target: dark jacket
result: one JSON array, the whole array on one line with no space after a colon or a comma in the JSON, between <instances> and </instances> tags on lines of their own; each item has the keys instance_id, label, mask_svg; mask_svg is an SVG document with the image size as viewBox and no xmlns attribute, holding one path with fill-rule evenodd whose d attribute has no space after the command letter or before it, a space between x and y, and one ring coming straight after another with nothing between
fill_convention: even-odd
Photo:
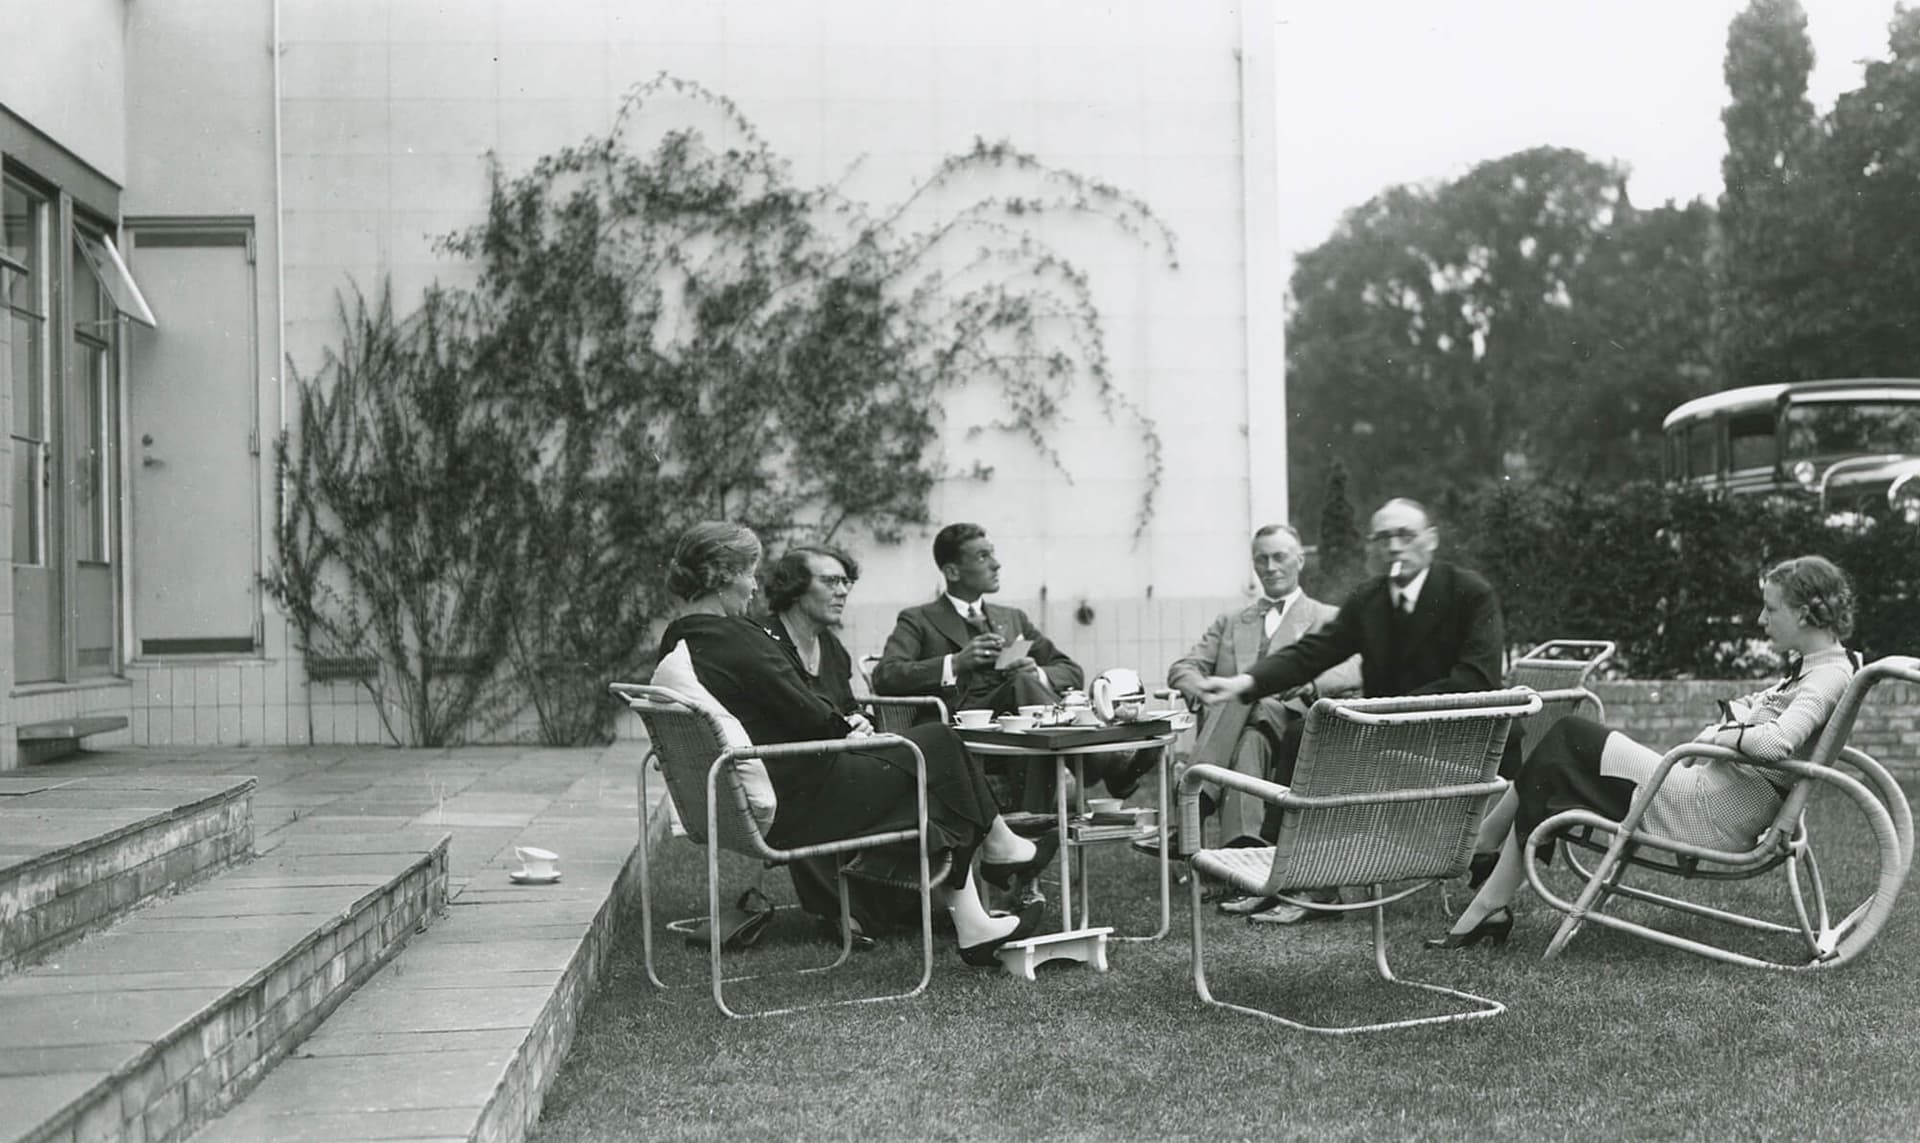
<instances>
[{"instance_id":1,"label":"dark jacket","mask_svg":"<svg viewBox=\"0 0 1920 1143\"><path fill-rule=\"evenodd\" d=\"M1433 562L1412 616L1395 620L1388 581L1383 576L1368 580L1354 590L1329 625L1258 661L1250 670L1255 683L1253 697L1277 693L1298 686L1354 654L1361 654L1362 693L1370 697L1493 690L1500 686L1504 631L1497 598L1491 585L1477 573L1442 561Z\"/></svg>"},{"instance_id":2,"label":"dark jacket","mask_svg":"<svg viewBox=\"0 0 1920 1143\"><path fill-rule=\"evenodd\" d=\"M928 603L901 610L873 675L874 692L881 695L928 695L942 698L952 711L974 706L1009 692L1006 673L992 670L957 676L957 687L941 687L943 658L964 648L973 636L944 594ZM1080 666L1057 649L1019 609L986 602L982 608L989 626L1009 641L1017 637L1033 641L1028 654L1056 693L1081 686L1085 676Z\"/></svg>"}]
</instances>

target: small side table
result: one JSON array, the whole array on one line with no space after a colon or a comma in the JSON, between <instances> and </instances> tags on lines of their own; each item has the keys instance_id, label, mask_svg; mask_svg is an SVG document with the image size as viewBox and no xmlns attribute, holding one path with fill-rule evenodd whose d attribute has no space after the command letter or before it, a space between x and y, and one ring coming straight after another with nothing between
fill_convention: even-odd
<instances>
[{"instance_id":1,"label":"small side table","mask_svg":"<svg viewBox=\"0 0 1920 1143\"><path fill-rule=\"evenodd\" d=\"M1069 838L1072 810L1085 810L1084 758L1091 756L1159 749L1162 754L1155 768L1158 816L1155 828L1163 838L1169 826L1170 778L1167 755L1179 732L1163 720L1098 728L1047 728L1023 732L957 730L970 752L986 757L1054 758L1056 773L1056 817L1061 841L1059 855L1062 931L1008 944L1002 951L1002 961L1015 973L1032 980L1032 967L1051 959L1079 960L1105 972L1107 940L1162 940L1171 929L1171 867L1164 845L1159 852L1160 926L1153 934L1115 937L1111 926L1093 927L1084 869L1084 850L1086 846L1134 840L1139 836L1080 842ZM1071 807L1065 781L1070 765L1076 782ZM1080 883L1078 915L1074 910L1076 878Z\"/></svg>"}]
</instances>

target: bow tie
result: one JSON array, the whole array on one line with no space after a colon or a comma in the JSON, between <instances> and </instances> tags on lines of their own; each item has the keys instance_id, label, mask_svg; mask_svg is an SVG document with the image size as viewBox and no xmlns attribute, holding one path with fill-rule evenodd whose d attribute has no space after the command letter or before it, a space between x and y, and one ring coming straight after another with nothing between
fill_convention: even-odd
<instances>
[{"instance_id":1,"label":"bow tie","mask_svg":"<svg viewBox=\"0 0 1920 1143\"><path fill-rule=\"evenodd\" d=\"M1262 615L1273 611L1284 610L1286 600L1277 600L1262 596L1256 605Z\"/></svg>"}]
</instances>

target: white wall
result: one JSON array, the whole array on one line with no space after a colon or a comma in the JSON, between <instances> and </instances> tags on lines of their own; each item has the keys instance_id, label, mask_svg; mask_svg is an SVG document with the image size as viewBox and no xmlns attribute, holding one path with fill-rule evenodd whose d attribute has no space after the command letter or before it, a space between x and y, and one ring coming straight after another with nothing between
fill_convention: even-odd
<instances>
[{"instance_id":1,"label":"white wall","mask_svg":"<svg viewBox=\"0 0 1920 1143\"><path fill-rule=\"evenodd\" d=\"M851 191L870 202L892 202L944 155L966 148L975 136L1006 137L1046 159L1137 192L1167 220L1180 243L1177 273L1122 238L1073 246L1092 271L1120 389L1144 407L1164 438L1166 471L1156 525L1136 544L1131 513L1145 487L1141 449L1128 424L1109 424L1091 400L1074 406L1060 443L1071 484L1017 441L989 439L976 450L963 431L992 402L989 392L963 395L947 446L954 461L987 460L999 473L991 485L949 484L934 498L937 519L976 518L991 527L1009 562L1009 590L1050 597L1217 594L1238 589L1247 507L1245 271L1238 9L1218 2L900 4L897 0L744 0L468 2L391 6L370 0L283 0L289 352L308 363L333 336L331 292L348 279L391 269L404 297L452 269L429 250L428 237L476 220L485 189L484 151L495 148L510 171L609 123L620 94L663 69L734 97L806 183L836 177L865 155ZM870 552L870 585L915 598L934 584L923 541Z\"/></svg>"},{"instance_id":2,"label":"white wall","mask_svg":"<svg viewBox=\"0 0 1920 1143\"><path fill-rule=\"evenodd\" d=\"M277 156L261 52L271 0L198 0L193 4L134 4L132 214L252 214L261 226L263 420L277 420L270 181L278 157L284 233L285 352L305 371L336 338L334 291L390 273L403 303L429 281L461 273L431 249L432 238L480 220L490 150L512 174L559 147L607 129L625 91L664 70L733 97L805 184L846 177L849 194L880 207L899 199L944 156L1001 136L1047 161L1107 181L1145 200L1177 237L1179 269L1124 237L1081 226L1046 232L1090 272L1117 387L1151 417L1165 448L1157 514L1144 536L1131 534L1146 475L1136 428L1086 397L1071 403L1057 440L1070 480L1017 440L967 431L993 414L993 392L983 385L955 396L942 446L958 468L980 459L997 470L991 483L948 482L934 493L935 521L973 519L989 527L1006 565L1004 600L1023 606L1089 669L1130 664L1153 676L1249 585L1246 534L1285 498L1274 228L1270 0L1021 0L438 0L279 0L281 73ZM152 671L136 680L136 741L377 741L377 720L347 685L310 687L286 655L285 628L269 616L268 663ZM896 608L932 594L931 528L895 547L846 536L866 564L848 636L856 651L877 651ZM1096 618L1083 627L1072 616L1083 600ZM1249 390L1253 368L1267 395Z\"/></svg>"},{"instance_id":3,"label":"white wall","mask_svg":"<svg viewBox=\"0 0 1920 1143\"><path fill-rule=\"evenodd\" d=\"M0 102L117 184L126 183L124 102L126 93L124 21L130 0L60 0L56 2L7 2L0 25Z\"/></svg>"}]
</instances>

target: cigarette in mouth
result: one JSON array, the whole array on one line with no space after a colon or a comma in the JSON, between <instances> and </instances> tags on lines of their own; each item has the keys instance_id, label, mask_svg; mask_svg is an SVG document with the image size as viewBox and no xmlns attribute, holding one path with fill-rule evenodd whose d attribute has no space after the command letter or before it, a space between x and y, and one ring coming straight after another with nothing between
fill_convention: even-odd
<instances>
[{"instance_id":1,"label":"cigarette in mouth","mask_svg":"<svg viewBox=\"0 0 1920 1143\"><path fill-rule=\"evenodd\" d=\"M1402 570L1402 561L1398 560L1394 560L1391 565L1389 571L1389 578L1397 582L1401 576Z\"/></svg>"}]
</instances>

